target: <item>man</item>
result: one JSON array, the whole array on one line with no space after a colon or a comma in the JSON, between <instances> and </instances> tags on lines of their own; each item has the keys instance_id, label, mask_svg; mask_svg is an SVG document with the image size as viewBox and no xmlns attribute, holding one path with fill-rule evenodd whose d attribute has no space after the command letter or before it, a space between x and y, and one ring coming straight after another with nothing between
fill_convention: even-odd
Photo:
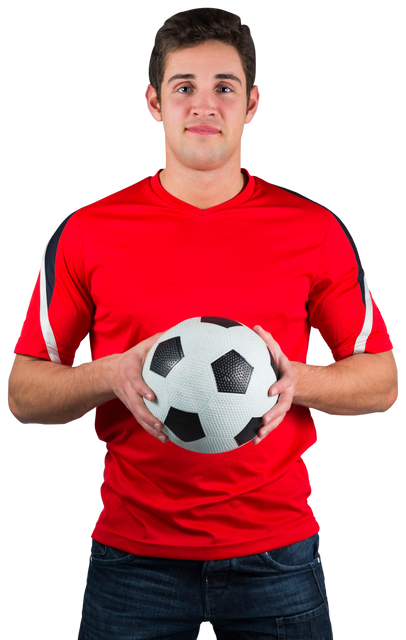
<instances>
[{"instance_id":1,"label":"man","mask_svg":"<svg viewBox=\"0 0 406 640\"><path fill-rule=\"evenodd\" d=\"M200 9L173 15L158 32L151 58L147 105L155 120L164 122L167 166L155 175L72 214L60 226L49 242L20 340L10 382L10 408L21 422L66 423L97 407L96 430L108 449L102 494L104 509L95 528L80 634L81 640L108 640L130 638L197 638L201 621L210 620L219 639L260 637L331 638L331 628L318 545L318 525L306 501L311 489L301 455L316 439L308 407L336 414L357 414L387 410L396 399L396 368L384 322L370 294L355 245L342 222L321 205L250 175L240 163L242 131L258 109L259 95L255 80L255 50L248 28L234 15L217 9ZM141 378L142 365L151 346L165 330L184 319L203 315L228 316L254 328L272 350L281 375L269 392L280 396L277 405L263 417L264 424L251 444L226 454L207 456L160 443L169 441L160 422L147 410L143 400L154 395ZM305 365L310 325L319 328L337 362L325 368ZM94 361L72 369L75 350L89 332Z\"/></svg>"}]
</instances>

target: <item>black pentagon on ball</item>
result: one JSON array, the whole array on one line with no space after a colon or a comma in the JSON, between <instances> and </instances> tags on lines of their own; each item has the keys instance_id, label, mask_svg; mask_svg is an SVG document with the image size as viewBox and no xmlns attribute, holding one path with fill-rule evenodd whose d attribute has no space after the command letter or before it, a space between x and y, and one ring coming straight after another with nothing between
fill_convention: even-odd
<instances>
[{"instance_id":1,"label":"black pentagon on ball","mask_svg":"<svg viewBox=\"0 0 406 640\"><path fill-rule=\"evenodd\" d=\"M198 414L184 411L171 407L164 422L165 426L169 428L176 436L184 442L189 442L196 441L205 437L205 435Z\"/></svg>"},{"instance_id":2,"label":"black pentagon on ball","mask_svg":"<svg viewBox=\"0 0 406 640\"><path fill-rule=\"evenodd\" d=\"M234 350L231 350L216 360L211 365L215 378L218 391L228 393L245 394L247 390L252 374L253 368L241 355Z\"/></svg>"},{"instance_id":3,"label":"black pentagon on ball","mask_svg":"<svg viewBox=\"0 0 406 640\"><path fill-rule=\"evenodd\" d=\"M251 440L256 436L258 431L262 425L262 417L253 417L241 432L234 437L235 441L237 442L238 446L242 446Z\"/></svg>"},{"instance_id":4,"label":"black pentagon on ball","mask_svg":"<svg viewBox=\"0 0 406 640\"><path fill-rule=\"evenodd\" d=\"M207 323L214 324L220 326L221 326L227 329L231 327L238 326L243 326L242 324L234 320L222 317L206 316L205 317L201 317L201 323Z\"/></svg>"},{"instance_id":5,"label":"black pentagon on ball","mask_svg":"<svg viewBox=\"0 0 406 640\"><path fill-rule=\"evenodd\" d=\"M181 338L178 336L164 341L158 344L151 361L150 369L154 372L163 377L166 377L173 368L184 356L181 342Z\"/></svg>"}]
</instances>

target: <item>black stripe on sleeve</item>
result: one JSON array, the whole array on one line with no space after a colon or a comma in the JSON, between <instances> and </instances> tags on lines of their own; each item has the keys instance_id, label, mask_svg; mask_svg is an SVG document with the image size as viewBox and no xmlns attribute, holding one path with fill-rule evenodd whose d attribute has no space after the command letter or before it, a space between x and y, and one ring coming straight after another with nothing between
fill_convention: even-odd
<instances>
[{"instance_id":1,"label":"black stripe on sleeve","mask_svg":"<svg viewBox=\"0 0 406 640\"><path fill-rule=\"evenodd\" d=\"M45 254L45 269L46 283L47 305L49 309L54 289L55 281L55 265L57 249L61 235L68 221L76 212L74 212L67 217L60 225L51 238L47 246Z\"/></svg>"}]
</instances>

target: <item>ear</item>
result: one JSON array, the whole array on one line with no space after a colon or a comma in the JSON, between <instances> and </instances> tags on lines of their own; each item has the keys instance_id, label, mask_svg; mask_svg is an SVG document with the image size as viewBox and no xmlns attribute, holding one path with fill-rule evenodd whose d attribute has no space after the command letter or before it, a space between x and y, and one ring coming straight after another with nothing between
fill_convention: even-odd
<instances>
[{"instance_id":1,"label":"ear","mask_svg":"<svg viewBox=\"0 0 406 640\"><path fill-rule=\"evenodd\" d=\"M248 109L247 114L245 118L245 126L247 127L253 123L258 114L261 107L262 99L262 95L261 86L258 81L255 86L251 88L250 98L248 104Z\"/></svg>"},{"instance_id":2,"label":"ear","mask_svg":"<svg viewBox=\"0 0 406 640\"><path fill-rule=\"evenodd\" d=\"M148 82L147 82L142 93L142 96L144 100L144 104L148 114L154 124L161 124L162 120L161 109L156 91L152 85Z\"/></svg>"}]
</instances>

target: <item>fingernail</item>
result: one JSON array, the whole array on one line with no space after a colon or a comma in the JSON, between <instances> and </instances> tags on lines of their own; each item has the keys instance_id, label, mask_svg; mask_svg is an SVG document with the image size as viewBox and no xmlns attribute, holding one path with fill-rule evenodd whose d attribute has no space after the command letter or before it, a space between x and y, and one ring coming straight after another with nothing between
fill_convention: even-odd
<instances>
[{"instance_id":1,"label":"fingernail","mask_svg":"<svg viewBox=\"0 0 406 640\"><path fill-rule=\"evenodd\" d=\"M159 438L161 442L165 443L166 441L166 437L163 435L161 435L157 438Z\"/></svg>"},{"instance_id":2,"label":"fingernail","mask_svg":"<svg viewBox=\"0 0 406 640\"><path fill-rule=\"evenodd\" d=\"M274 396L278 394L278 390L277 388L273 388L271 392L271 395Z\"/></svg>"},{"instance_id":3,"label":"fingernail","mask_svg":"<svg viewBox=\"0 0 406 640\"><path fill-rule=\"evenodd\" d=\"M160 424L158 423L156 423L153 425L155 429L160 430L161 430L160 428Z\"/></svg>"},{"instance_id":4,"label":"fingernail","mask_svg":"<svg viewBox=\"0 0 406 640\"><path fill-rule=\"evenodd\" d=\"M148 393L147 395L146 393L146 398L150 400L152 400L153 396L152 395Z\"/></svg>"}]
</instances>

